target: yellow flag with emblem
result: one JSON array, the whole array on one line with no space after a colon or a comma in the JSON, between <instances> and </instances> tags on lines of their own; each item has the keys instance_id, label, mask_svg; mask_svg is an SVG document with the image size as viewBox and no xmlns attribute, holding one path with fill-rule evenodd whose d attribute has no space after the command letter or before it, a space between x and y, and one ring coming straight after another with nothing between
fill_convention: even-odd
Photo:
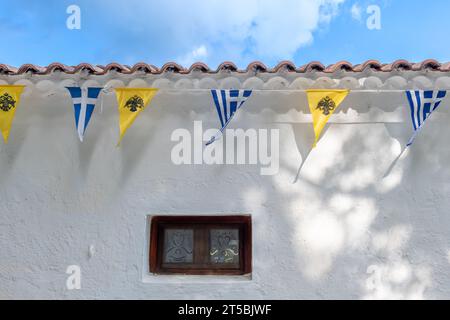
<instances>
[{"instance_id":1,"label":"yellow flag with emblem","mask_svg":"<svg viewBox=\"0 0 450 320\"><path fill-rule=\"evenodd\" d=\"M141 111L142 112L151 101L159 89L154 88L116 88L116 93L118 104L119 117L120 133L120 138L118 144L119 145L124 135L127 130L132 124Z\"/></svg>"},{"instance_id":2,"label":"yellow flag with emblem","mask_svg":"<svg viewBox=\"0 0 450 320\"><path fill-rule=\"evenodd\" d=\"M20 102L20 98L25 86L21 85L0 85L0 129L5 142L8 143L9 134L16 110Z\"/></svg>"},{"instance_id":3,"label":"yellow flag with emblem","mask_svg":"<svg viewBox=\"0 0 450 320\"><path fill-rule=\"evenodd\" d=\"M320 137L322 131L331 116L334 112L348 95L350 91L348 90L306 90L310 109L312 115L315 137L313 148L315 147Z\"/></svg>"}]
</instances>

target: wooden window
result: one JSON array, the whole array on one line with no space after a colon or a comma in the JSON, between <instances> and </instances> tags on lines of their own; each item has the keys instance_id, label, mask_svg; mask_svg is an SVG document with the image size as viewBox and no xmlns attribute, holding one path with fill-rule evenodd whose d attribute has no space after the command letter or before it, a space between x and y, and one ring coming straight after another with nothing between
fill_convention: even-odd
<instances>
[{"instance_id":1,"label":"wooden window","mask_svg":"<svg viewBox=\"0 0 450 320\"><path fill-rule=\"evenodd\" d=\"M151 221L150 250L150 272L158 274L219 275L243 275L251 272L251 218L247 216L154 216Z\"/></svg>"}]
</instances>

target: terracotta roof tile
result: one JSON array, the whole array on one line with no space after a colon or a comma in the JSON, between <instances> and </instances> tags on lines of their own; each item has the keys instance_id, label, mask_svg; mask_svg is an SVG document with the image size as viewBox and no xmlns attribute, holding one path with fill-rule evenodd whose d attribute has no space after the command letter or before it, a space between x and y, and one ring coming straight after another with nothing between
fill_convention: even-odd
<instances>
[{"instance_id":1,"label":"terracotta roof tile","mask_svg":"<svg viewBox=\"0 0 450 320\"><path fill-rule=\"evenodd\" d=\"M268 72L269 70L269 68L263 63L259 61L255 61L251 63L250 63L247 68L246 71L249 72Z\"/></svg>"},{"instance_id":2,"label":"terracotta roof tile","mask_svg":"<svg viewBox=\"0 0 450 320\"><path fill-rule=\"evenodd\" d=\"M17 74L22 74L27 72L36 73L47 73L48 68L35 65L31 64L24 64L18 69Z\"/></svg>"},{"instance_id":3,"label":"terracotta roof tile","mask_svg":"<svg viewBox=\"0 0 450 320\"><path fill-rule=\"evenodd\" d=\"M296 70L296 66L290 61L283 61L279 63L275 66L274 70L275 72L286 71L294 71Z\"/></svg>"},{"instance_id":4,"label":"terracotta roof tile","mask_svg":"<svg viewBox=\"0 0 450 320\"><path fill-rule=\"evenodd\" d=\"M180 65L174 62L169 62L165 64L164 64L161 69L158 73L170 72L181 73L187 73L187 70Z\"/></svg>"},{"instance_id":5,"label":"terracotta roof tile","mask_svg":"<svg viewBox=\"0 0 450 320\"><path fill-rule=\"evenodd\" d=\"M371 69L377 71L381 71L383 65L377 60L369 60L361 64L356 65L353 67L353 71L356 72L362 72L366 70L367 69Z\"/></svg>"},{"instance_id":6,"label":"terracotta roof tile","mask_svg":"<svg viewBox=\"0 0 450 320\"><path fill-rule=\"evenodd\" d=\"M439 70L439 69L441 66L441 64L435 60L433 59L429 59L419 63L417 63L413 64L413 68L411 68L415 71L427 69L430 70Z\"/></svg>"},{"instance_id":7,"label":"terracotta roof tile","mask_svg":"<svg viewBox=\"0 0 450 320\"><path fill-rule=\"evenodd\" d=\"M73 72L72 72L67 71L67 73L76 73L82 71L86 71L86 70L90 73L97 74L101 74L105 73L104 71L104 67L97 66L95 67L90 64L86 63L82 63L76 66L75 65ZM47 71L46 73L48 73Z\"/></svg>"},{"instance_id":8,"label":"terracotta roof tile","mask_svg":"<svg viewBox=\"0 0 450 320\"><path fill-rule=\"evenodd\" d=\"M153 65L148 64L143 62L140 62L131 67L130 72L131 73L137 72L140 71L147 73L158 73L159 71L157 67Z\"/></svg>"},{"instance_id":9,"label":"terracotta roof tile","mask_svg":"<svg viewBox=\"0 0 450 320\"><path fill-rule=\"evenodd\" d=\"M112 62L105 66L99 65L95 66L88 63L81 63L76 66L70 66L60 63L52 63L45 67L38 66L33 64L25 64L17 68L6 64L0 64L0 74L17 75L26 73L41 74L49 74L57 71L72 74L80 72L86 72L97 75L103 75L111 71L113 71L124 74L132 74L136 72L142 72L152 74L159 74L167 72L171 72L183 74L189 74L193 72L209 73L230 72L244 73L251 72L269 73L284 72L295 72L299 73L322 72L326 73L345 72L363 72L367 70L371 70L375 72L410 71L429 71L450 72L450 62L441 63L432 59L428 59L418 63L410 62L406 60L397 60L388 64L383 64L376 60L369 60L361 64L353 65L347 61L341 61L326 67L318 61L314 61L302 66L298 67L290 61L283 61L277 64L274 68L270 68L260 61L256 61L249 64L246 69L240 70L233 62L227 61L223 62L214 70L204 63L197 62L186 68L174 62L169 62L163 65L160 69L153 65L142 62L137 63L132 66Z\"/></svg>"},{"instance_id":10,"label":"terracotta roof tile","mask_svg":"<svg viewBox=\"0 0 450 320\"><path fill-rule=\"evenodd\" d=\"M189 68L188 73L189 73L193 72L198 71L206 73L211 72L209 66L204 63L200 62L199 62L192 64L193 65Z\"/></svg>"},{"instance_id":11,"label":"terracotta roof tile","mask_svg":"<svg viewBox=\"0 0 450 320\"><path fill-rule=\"evenodd\" d=\"M383 65L380 71L389 72L396 70L402 70L406 71L408 70L412 70L412 63L411 63L406 60L397 60L393 62L394 63Z\"/></svg>"},{"instance_id":12,"label":"terracotta roof tile","mask_svg":"<svg viewBox=\"0 0 450 320\"><path fill-rule=\"evenodd\" d=\"M216 73L217 72L226 71L235 72L239 72L238 68L237 67L233 62L226 61L222 63L218 66ZM244 71L239 71L242 72Z\"/></svg>"},{"instance_id":13,"label":"terracotta roof tile","mask_svg":"<svg viewBox=\"0 0 450 320\"><path fill-rule=\"evenodd\" d=\"M306 72L320 71L321 72L325 70L325 66L321 63L316 61L313 61L299 68L298 71L303 73Z\"/></svg>"},{"instance_id":14,"label":"terracotta roof tile","mask_svg":"<svg viewBox=\"0 0 450 320\"><path fill-rule=\"evenodd\" d=\"M107 73L108 71L112 71L112 70L116 71L120 73L126 73L124 74L130 73L130 68L127 67L127 66L112 62L104 67L103 68L103 73Z\"/></svg>"},{"instance_id":15,"label":"terracotta roof tile","mask_svg":"<svg viewBox=\"0 0 450 320\"><path fill-rule=\"evenodd\" d=\"M0 73L13 74L17 74L18 69L14 67L4 64L0 64Z\"/></svg>"},{"instance_id":16,"label":"terracotta roof tile","mask_svg":"<svg viewBox=\"0 0 450 320\"><path fill-rule=\"evenodd\" d=\"M344 71L354 71L353 68L352 64L346 61L340 61L340 62L333 64L329 66L325 69L325 72L330 73L334 73L334 72L343 70Z\"/></svg>"},{"instance_id":17,"label":"terracotta roof tile","mask_svg":"<svg viewBox=\"0 0 450 320\"><path fill-rule=\"evenodd\" d=\"M446 72L450 72L450 62L448 62L443 64L442 64L440 68L440 71Z\"/></svg>"}]
</instances>

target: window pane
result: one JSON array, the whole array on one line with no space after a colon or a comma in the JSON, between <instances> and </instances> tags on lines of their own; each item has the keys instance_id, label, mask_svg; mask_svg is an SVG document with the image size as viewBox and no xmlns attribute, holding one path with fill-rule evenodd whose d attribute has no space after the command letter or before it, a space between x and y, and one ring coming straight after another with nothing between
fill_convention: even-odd
<instances>
[{"instance_id":1,"label":"window pane","mask_svg":"<svg viewBox=\"0 0 450 320\"><path fill-rule=\"evenodd\" d=\"M239 229L211 229L210 232L210 255L212 263L221 264L239 264Z\"/></svg>"},{"instance_id":2,"label":"window pane","mask_svg":"<svg viewBox=\"0 0 450 320\"><path fill-rule=\"evenodd\" d=\"M193 263L193 229L165 229L164 254L164 263Z\"/></svg>"}]
</instances>

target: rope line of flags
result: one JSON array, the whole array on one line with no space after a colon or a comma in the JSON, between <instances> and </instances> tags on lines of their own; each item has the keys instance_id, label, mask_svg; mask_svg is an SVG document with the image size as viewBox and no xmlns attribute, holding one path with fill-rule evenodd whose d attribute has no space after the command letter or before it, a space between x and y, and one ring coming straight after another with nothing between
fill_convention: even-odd
<instances>
[{"instance_id":1,"label":"rope line of flags","mask_svg":"<svg viewBox=\"0 0 450 320\"><path fill-rule=\"evenodd\" d=\"M313 121L313 127L315 135L313 149L317 144L323 130L329 119L347 97L350 92L381 92L381 90L348 90L326 89L300 90L262 90L240 89L211 89L210 91L214 107L219 119L220 129L205 145L209 145L221 138L222 134L236 113L252 95L253 91L306 91L308 102ZM409 105L413 131L412 136L406 146L411 146L426 121L430 116L439 107L446 96L448 90L382 90L386 92L404 92ZM120 138L118 144L122 141L123 137L138 116L152 101L159 89L153 88L115 88L118 105ZM85 87L75 86L73 87L66 87L72 99L74 111L76 129L79 139L83 141L86 130L102 92L107 93L109 89L101 87ZM0 128L3 139L7 144L15 113L25 86L21 85L0 85ZM103 104L102 100L101 109Z\"/></svg>"}]
</instances>

